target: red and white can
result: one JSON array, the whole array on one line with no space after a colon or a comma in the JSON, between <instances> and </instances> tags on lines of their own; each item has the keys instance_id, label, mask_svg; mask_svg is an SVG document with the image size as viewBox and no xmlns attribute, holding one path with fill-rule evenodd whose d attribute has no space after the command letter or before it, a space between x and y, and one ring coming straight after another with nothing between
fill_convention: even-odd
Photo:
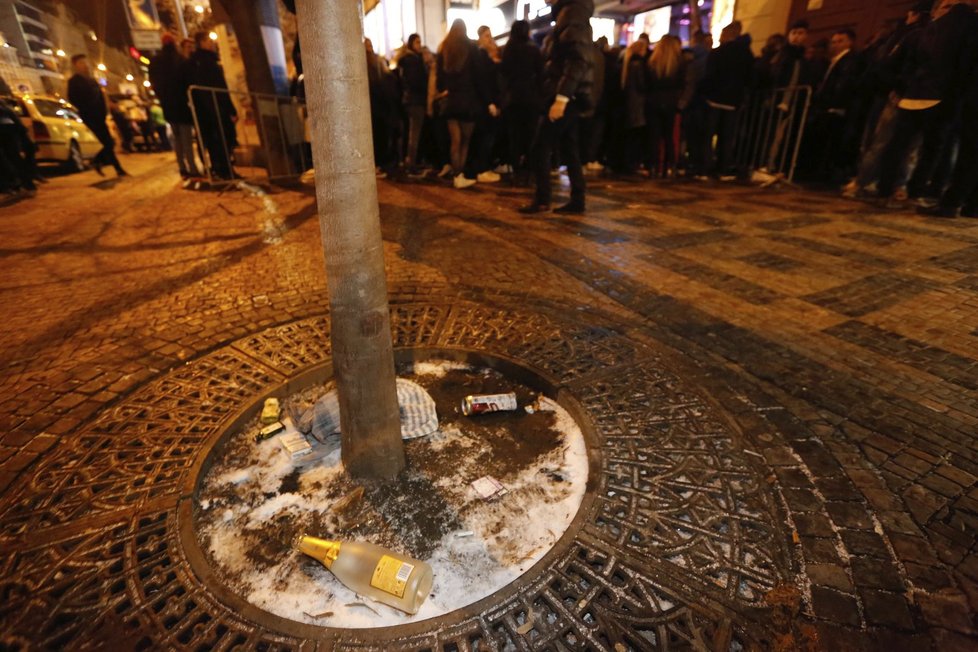
<instances>
[{"instance_id":1,"label":"red and white can","mask_svg":"<svg viewBox=\"0 0 978 652\"><path fill-rule=\"evenodd\" d=\"M470 395L465 397L461 403L461 409L463 414L467 416L471 416L485 413L503 411L514 411L518 408L516 394L511 392L506 394L480 395Z\"/></svg>"}]
</instances>

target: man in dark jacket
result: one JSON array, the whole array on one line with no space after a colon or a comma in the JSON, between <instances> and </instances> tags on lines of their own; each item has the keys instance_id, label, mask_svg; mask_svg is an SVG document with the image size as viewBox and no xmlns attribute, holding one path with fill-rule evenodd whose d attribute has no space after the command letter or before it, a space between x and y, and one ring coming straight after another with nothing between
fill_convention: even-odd
<instances>
[{"instance_id":1,"label":"man in dark jacket","mask_svg":"<svg viewBox=\"0 0 978 652\"><path fill-rule=\"evenodd\" d=\"M710 143L716 135L717 143L713 173L717 176L725 176L732 171L736 133L737 115L751 81L754 68L754 57L752 53L750 36L741 34L741 24L735 21L721 31L720 46L709 54L703 84L704 94L708 107L706 137Z\"/></svg>"},{"instance_id":2,"label":"man in dark jacket","mask_svg":"<svg viewBox=\"0 0 978 652\"><path fill-rule=\"evenodd\" d=\"M177 49L175 39L168 34L163 36L163 47L161 52L153 58L149 66L149 79L160 102L164 117L171 126L174 136L174 148L181 177L199 176L193 150L193 122L187 94L189 83L186 78L187 70L184 59Z\"/></svg>"},{"instance_id":3,"label":"man in dark jacket","mask_svg":"<svg viewBox=\"0 0 978 652\"><path fill-rule=\"evenodd\" d=\"M924 136L910 189L911 195L922 195L937 166L946 135L973 65L974 49L975 12L962 0L942 0L935 8L932 23L910 35L904 44L905 52L902 80L904 89L895 120L894 135L882 158L879 186L879 195L886 199L893 193L901 166L908 157L915 139Z\"/></svg>"},{"instance_id":4,"label":"man in dark jacket","mask_svg":"<svg viewBox=\"0 0 978 652\"><path fill-rule=\"evenodd\" d=\"M114 150L115 143L106 124L107 110L106 102L100 86L91 76L87 55L75 55L72 59L72 65L75 73L68 81L68 99L78 110L79 116L87 127L92 131L103 147L92 161L95 171L102 175L102 165L112 165L119 177L128 176L116 156Z\"/></svg>"},{"instance_id":5,"label":"man in dark jacket","mask_svg":"<svg viewBox=\"0 0 978 652\"><path fill-rule=\"evenodd\" d=\"M862 71L862 62L854 51L855 35L850 29L842 29L831 36L829 50L830 64L816 88L813 100L812 113L806 138L808 142L808 151L814 160L816 174L820 180L839 183L852 174L858 152L860 128L857 101L857 87Z\"/></svg>"},{"instance_id":6,"label":"man in dark jacket","mask_svg":"<svg viewBox=\"0 0 978 652\"><path fill-rule=\"evenodd\" d=\"M198 32L195 36L196 49L187 63L187 79L190 84L216 90L192 90L193 105L196 113L198 128L208 154L210 170L213 177L228 180L236 177L231 164L231 154L236 144L235 127L237 112L231 100L223 70L219 62L215 43L207 32Z\"/></svg>"},{"instance_id":7,"label":"man in dark jacket","mask_svg":"<svg viewBox=\"0 0 978 652\"><path fill-rule=\"evenodd\" d=\"M400 81L402 103L408 122L407 135L408 133L405 166L409 173L417 173L418 153L425 117L428 82L428 71L422 55L423 49L420 36L412 33L408 39L404 50L397 60L397 69Z\"/></svg>"},{"instance_id":8,"label":"man in dark jacket","mask_svg":"<svg viewBox=\"0 0 978 652\"><path fill-rule=\"evenodd\" d=\"M580 113L590 107L592 79L592 34L590 22L594 7L593 0L547 0L555 17L555 26L549 38L544 75L543 94L549 107L547 114L541 118L533 151L536 187L533 203L520 209L524 213L537 213L550 210L551 197L550 174L553 149L559 144L565 147L565 160L571 185L571 202L556 209L556 212L578 214L585 212L585 181L581 164L578 132Z\"/></svg>"}]
</instances>

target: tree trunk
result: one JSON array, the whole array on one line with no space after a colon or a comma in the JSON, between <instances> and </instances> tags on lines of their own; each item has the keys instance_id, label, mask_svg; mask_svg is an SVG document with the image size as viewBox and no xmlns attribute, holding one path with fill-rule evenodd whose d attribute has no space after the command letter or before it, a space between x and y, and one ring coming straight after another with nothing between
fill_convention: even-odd
<instances>
[{"instance_id":1,"label":"tree trunk","mask_svg":"<svg viewBox=\"0 0 978 652\"><path fill-rule=\"evenodd\" d=\"M342 460L349 474L365 478L392 478L404 469L405 461L400 431L382 241L380 228L365 57L359 3L298 0L297 15L303 54L307 101L310 113L317 196L330 298L333 359L342 421Z\"/></svg>"}]
</instances>

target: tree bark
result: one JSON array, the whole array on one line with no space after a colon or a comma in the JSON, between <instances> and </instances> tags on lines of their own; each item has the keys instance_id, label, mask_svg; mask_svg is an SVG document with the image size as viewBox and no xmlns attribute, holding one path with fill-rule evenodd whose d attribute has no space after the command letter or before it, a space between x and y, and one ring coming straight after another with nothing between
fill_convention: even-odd
<instances>
[{"instance_id":1,"label":"tree bark","mask_svg":"<svg viewBox=\"0 0 978 652\"><path fill-rule=\"evenodd\" d=\"M372 142L366 58L358 3L299 0L297 8L299 31L304 50L306 95L310 114L318 206L325 257L330 300L333 361L339 397L342 431L342 459L348 473L361 478L392 478L402 471L405 465L396 392L390 324Z\"/></svg>"}]
</instances>

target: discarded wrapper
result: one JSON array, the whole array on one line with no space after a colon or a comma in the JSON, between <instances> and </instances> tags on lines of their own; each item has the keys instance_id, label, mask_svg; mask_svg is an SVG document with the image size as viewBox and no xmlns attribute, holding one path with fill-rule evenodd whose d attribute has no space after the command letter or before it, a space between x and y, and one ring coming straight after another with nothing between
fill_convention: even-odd
<instances>
[{"instance_id":1,"label":"discarded wrapper","mask_svg":"<svg viewBox=\"0 0 978 652\"><path fill-rule=\"evenodd\" d=\"M281 412L278 399L273 397L265 400L261 414L260 420L262 424L269 425L279 420Z\"/></svg>"},{"instance_id":2,"label":"discarded wrapper","mask_svg":"<svg viewBox=\"0 0 978 652\"><path fill-rule=\"evenodd\" d=\"M298 432L289 432L281 437L279 441L284 451L290 458L295 459L308 455L312 451L312 447L309 443L304 435Z\"/></svg>"},{"instance_id":3,"label":"discarded wrapper","mask_svg":"<svg viewBox=\"0 0 978 652\"><path fill-rule=\"evenodd\" d=\"M277 421L260 429L258 434L254 438L256 443L261 442L285 431L286 427L282 422Z\"/></svg>"},{"instance_id":4,"label":"discarded wrapper","mask_svg":"<svg viewBox=\"0 0 978 652\"><path fill-rule=\"evenodd\" d=\"M472 416L489 412L512 411L518 408L517 398L514 392L503 394L469 395L461 401L461 413L467 416Z\"/></svg>"},{"instance_id":5,"label":"discarded wrapper","mask_svg":"<svg viewBox=\"0 0 978 652\"><path fill-rule=\"evenodd\" d=\"M552 406L548 405L546 397L540 395L536 400L524 407L524 409L528 414L532 414L536 412L550 412L554 411Z\"/></svg>"},{"instance_id":6,"label":"discarded wrapper","mask_svg":"<svg viewBox=\"0 0 978 652\"><path fill-rule=\"evenodd\" d=\"M471 486L482 499L488 500L505 495L508 491L498 480L491 476L484 476L472 482Z\"/></svg>"}]
</instances>

